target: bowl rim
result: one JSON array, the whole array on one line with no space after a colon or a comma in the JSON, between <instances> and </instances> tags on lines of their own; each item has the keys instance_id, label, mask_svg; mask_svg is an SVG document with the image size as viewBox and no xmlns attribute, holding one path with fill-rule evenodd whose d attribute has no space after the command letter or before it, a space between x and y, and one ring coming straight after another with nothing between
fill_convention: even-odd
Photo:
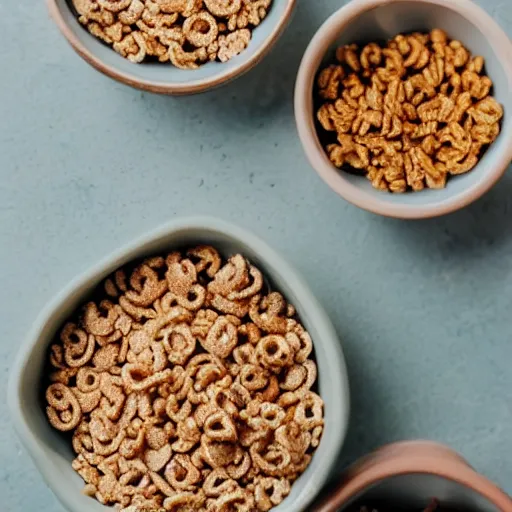
<instances>
[{"instance_id":1,"label":"bowl rim","mask_svg":"<svg viewBox=\"0 0 512 512\"><path fill-rule=\"evenodd\" d=\"M56 0L47 0L48 9L52 18L68 42L79 56L98 71L113 79L132 87L150 92L172 95L183 95L199 93L222 85L246 73L259 63L270 51L286 28L291 15L296 4L296 0L284 0L287 4L284 11L272 31L263 41L255 53L249 58L241 62L236 68L219 73L212 76L183 83L179 82L165 82L140 78L129 73L118 70L105 63L85 46L74 33L64 18ZM69 10L68 0L64 0Z\"/></svg>"},{"instance_id":2,"label":"bowl rim","mask_svg":"<svg viewBox=\"0 0 512 512\"><path fill-rule=\"evenodd\" d=\"M312 512L334 512L345 506L358 496L379 483L393 477L414 474L418 474L436 476L458 484L475 492L503 511L510 510L512 506L512 498L492 482L472 468L468 462L458 453L450 447L436 441L422 440L412 440L392 443L384 446L358 460L346 470L337 488L327 497L314 507Z\"/></svg>"},{"instance_id":3,"label":"bowl rim","mask_svg":"<svg viewBox=\"0 0 512 512\"><path fill-rule=\"evenodd\" d=\"M337 462L337 458L345 440L349 424L350 408L349 380L341 342L327 314L299 273L281 256L264 241L249 231L229 222L212 217L196 216L174 219L134 239L108 255L69 282L44 308L21 344L10 371L7 392L7 400L14 429L42 477L55 495L71 512L83 512L65 489L59 477L46 468L44 455L38 438L27 425L20 403L25 369L35 345L48 341L41 336L46 324L63 306L69 297L77 290L111 272L127 261L136 257L147 245L173 234L188 230L224 235L257 254L265 265L284 281L291 283L290 287L300 299L301 306L307 311L318 332L318 340L312 344L323 344L328 352L326 371L330 374L326 381L340 407L331 407L330 413L332 438L330 438L331 447L324 455L319 466L301 486L302 490L294 502L282 503L284 512L295 505L294 510L303 510L315 497L328 480Z\"/></svg>"},{"instance_id":4,"label":"bowl rim","mask_svg":"<svg viewBox=\"0 0 512 512\"><path fill-rule=\"evenodd\" d=\"M299 137L309 163L326 183L337 193L347 201L367 211L384 216L403 219L416 219L436 217L458 210L472 203L492 188L503 175L512 160L512 145L504 146L502 150L494 156L494 160L485 176L478 182L457 194L439 202L426 205L404 204L395 204L372 196L349 181L329 161L318 139L313 115L309 115L312 104L312 90L319 63L323 58L326 50L333 41L327 41L326 35L338 31L365 12L381 6L397 3L413 2L437 5L459 13L480 30L488 40L492 49L503 68L512 89L512 42L498 23L483 9L470 0L353 0L329 16L316 32L310 42L303 56L296 79L294 99L295 120ZM512 130L510 126L501 136L510 137Z\"/></svg>"}]
</instances>

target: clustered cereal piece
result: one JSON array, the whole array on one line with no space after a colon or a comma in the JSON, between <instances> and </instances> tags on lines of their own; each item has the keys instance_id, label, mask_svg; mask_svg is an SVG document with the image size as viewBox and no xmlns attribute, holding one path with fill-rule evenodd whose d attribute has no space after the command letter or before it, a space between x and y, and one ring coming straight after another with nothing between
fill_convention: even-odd
<instances>
[{"instance_id":1,"label":"clustered cereal piece","mask_svg":"<svg viewBox=\"0 0 512 512\"><path fill-rule=\"evenodd\" d=\"M265 17L271 5L272 0L72 0L80 22L85 25L91 34L108 44L119 54L133 62L139 63L149 58L157 59L161 62L170 62L175 66L182 69L195 69L200 65L208 61L226 62L246 49L251 39L251 32Z\"/></svg>"},{"instance_id":2,"label":"clustered cereal piece","mask_svg":"<svg viewBox=\"0 0 512 512\"><path fill-rule=\"evenodd\" d=\"M449 41L443 30L435 29L428 34L398 35L384 47L371 43L361 48L354 44L339 47L336 53L337 63L322 69L317 80L317 91L322 103L316 114L326 141L325 148L331 162L337 167L347 166L351 169L362 170L376 189L400 193L408 190L419 191L425 188L445 188L447 175L457 175L468 172L475 166L486 147L494 141L499 134L503 108L491 95L492 81L483 73L484 61L482 57L475 57L458 41Z\"/></svg>"},{"instance_id":3,"label":"clustered cereal piece","mask_svg":"<svg viewBox=\"0 0 512 512\"><path fill-rule=\"evenodd\" d=\"M312 358L312 340L296 317L295 310L278 292L267 292L262 273L238 253L225 262L214 248L202 245L184 253L174 252L164 257L152 257L132 268L120 269L106 280L102 289L62 328L59 339L51 346L48 359L51 368L46 395L48 420L58 430L72 433L72 445L77 456L71 465L86 483L84 493L126 512L149 510L219 512L269 511L287 496L293 483L308 465L323 433L323 400L313 391L318 371Z\"/></svg>"}]
</instances>

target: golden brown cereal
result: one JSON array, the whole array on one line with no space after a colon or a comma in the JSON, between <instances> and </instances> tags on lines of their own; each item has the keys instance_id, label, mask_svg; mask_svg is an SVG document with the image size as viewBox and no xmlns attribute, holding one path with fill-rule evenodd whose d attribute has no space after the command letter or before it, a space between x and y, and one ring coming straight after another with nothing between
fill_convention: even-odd
<instances>
[{"instance_id":1,"label":"golden brown cereal","mask_svg":"<svg viewBox=\"0 0 512 512\"><path fill-rule=\"evenodd\" d=\"M361 48L354 44L342 46L336 52L336 63L324 67L318 75L316 93L320 101L317 111L319 130L328 157L336 167L365 174L374 188L395 193L445 187L448 176L468 172L475 166L485 150L498 137L503 109L491 95L493 81L482 73L484 62L482 57L473 57L460 41L450 41L442 30L434 29L428 34L416 33L396 36L383 47L372 42Z\"/></svg>"},{"instance_id":2,"label":"golden brown cereal","mask_svg":"<svg viewBox=\"0 0 512 512\"><path fill-rule=\"evenodd\" d=\"M268 511L288 496L291 485L309 465L312 451L319 445L323 430L323 401L314 391L318 367L311 358L312 340L297 318L294 309L280 293L268 291L262 273L239 253L224 261L213 247L202 246L145 260L117 271L104 282L90 301L65 324L49 350L49 380L46 395L48 420L57 430L72 432L72 446L77 456L71 465L85 482L84 493L102 503L125 511L154 510L211 512L219 510ZM459 124L453 120L442 134L443 158L463 168L475 150ZM420 149L411 147L411 165L417 167L434 186L442 177L441 169L428 162L436 141L429 141ZM164 8L169 17L178 8L193 25L203 19L193 3L165 0L145 8ZM476 103L473 117L496 115L496 107L491 103ZM470 127L482 140L491 135L475 125ZM352 80L352 95L359 95L357 81ZM365 158L364 151L353 149L359 142L346 145ZM116 1L103 2L111 9L118 9ZM446 111L443 102L432 106ZM377 59L368 51L368 63ZM430 122L421 108L418 115Z\"/></svg>"},{"instance_id":3,"label":"golden brown cereal","mask_svg":"<svg viewBox=\"0 0 512 512\"><path fill-rule=\"evenodd\" d=\"M156 59L160 62L170 61L174 66L183 69L196 69L207 61L226 62L240 53L248 46L252 35L252 30L262 22L271 7L272 0L72 0L79 22L84 25L91 34L111 46L117 53L135 63ZM115 285L112 280L108 285L110 291L116 293ZM214 267L218 262L207 262Z\"/></svg>"}]
</instances>

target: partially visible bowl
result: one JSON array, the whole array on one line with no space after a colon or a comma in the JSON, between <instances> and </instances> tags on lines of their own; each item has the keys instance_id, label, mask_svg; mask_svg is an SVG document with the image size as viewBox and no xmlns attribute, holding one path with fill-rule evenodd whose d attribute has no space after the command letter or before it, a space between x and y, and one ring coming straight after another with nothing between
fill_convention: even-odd
<instances>
[{"instance_id":1,"label":"partially visible bowl","mask_svg":"<svg viewBox=\"0 0 512 512\"><path fill-rule=\"evenodd\" d=\"M265 19L254 29L250 43L247 49L226 63L210 62L195 70L184 70L176 68L169 63L145 63L135 64L124 58L87 31L79 22L71 7L71 0L47 0L52 17L63 34L74 49L80 56L99 71L112 78L133 87L152 92L174 95L183 95L203 92L226 83L242 75L256 65L272 48L286 27L295 6L296 0L273 0L272 5Z\"/></svg>"},{"instance_id":2,"label":"partially visible bowl","mask_svg":"<svg viewBox=\"0 0 512 512\"><path fill-rule=\"evenodd\" d=\"M440 216L464 207L477 199L490 189L501 177L512 160L512 94L512 43L496 21L482 9L468 0L354 0L334 13L320 28L311 41L304 55L297 77L295 93L295 113L298 132L306 154L312 166L329 186L346 200L363 209L386 216L408 219ZM487 73L494 83L493 95L504 107L505 112L501 127L501 133L474 169L466 174L449 179L446 188L439 190L425 190L421 192L400 194L387 193L373 189L369 181L360 176L338 170L329 160L320 142L316 128L313 95L315 78L321 66L337 46L354 42L368 42L388 39L398 34L416 31L427 31L435 28L444 29L450 38L459 40L475 55L482 55L485 59Z\"/></svg>"},{"instance_id":3,"label":"partially visible bowl","mask_svg":"<svg viewBox=\"0 0 512 512\"><path fill-rule=\"evenodd\" d=\"M290 494L274 512L297 512L305 509L327 481L344 440L348 424L349 410L348 379L340 344L332 325L322 308L303 281L278 254L262 241L245 230L211 218L191 218L172 222L149 234L111 255L74 281L50 303L37 321L21 348L11 371L8 393L8 400L15 429L47 484L70 512L106 512L111 509L82 494L83 482L71 467L73 456L70 440L53 429L47 419L41 394L47 350L60 326L108 274L132 260L186 246L198 244L212 244L226 255L240 252L261 269L273 288L280 291L295 306L303 324L311 334L318 366L319 392L325 403L325 428L320 444L304 474L294 483Z\"/></svg>"},{"instance_id":4,"label":"partially visible bowl","mask_svg":"<svg viewBox=\"0 0 512 512\"><path fill-rule=\"evenodd\" d=\"M512 512L512 498L494 484L471 468L463 458L448 447L430 441L409 441L386 446L355 463L343 476L337 489L327 498L314 508L312 512L345 512L349 510L358 510L363 506L373 507L381 504L383 509L424 510L434 497L441 503L441 510L458 510L468 512Z\"/></svg>"}]
</instances>

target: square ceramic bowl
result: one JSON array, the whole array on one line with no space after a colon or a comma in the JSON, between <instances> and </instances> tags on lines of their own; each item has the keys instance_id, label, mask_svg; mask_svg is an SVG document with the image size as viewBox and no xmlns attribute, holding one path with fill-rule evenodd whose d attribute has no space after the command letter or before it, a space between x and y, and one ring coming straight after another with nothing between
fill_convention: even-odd
<instances>
[{"instance_id":1,"label":"square ceramic bowl","mask_svg":"<svg viewBox=\"0 0 512 512\"><path fill-rule=\"evenodd\" d=\"M176 95L182 95L202 92L224 84L242 75L256 65L271 49L285 29L295 6L296 0L273 0L271 7L264 20L253 31L249 46L239 55L225 63L209 62L195 70L184 70L176 68L169 63L147 62L136 64L124 58L94 36L79 22L72 6L72 0L47 0L52 17L63 34L74 49L81 57L99 71L110 77L133 87L152 92Z\"/></svg>"},{"instance_id":2,"label":"square ceramic bowl","mask_svg":"<svg viewBox=\"0 0 512 512\"><path fill-rule=\"evenodd\" d=\"M272 288L280 291L295 307L303 323L311 334L318 366L319 393L325 402L325 430L320 444L307 471L294 483L290 494L274 512L299 512L305 509L327 481L345 437L349 414L349 396L347 374L340 344L332 325L322 308L303 281L278 254L263 242L246 231L224 222L209 218L194 218L172 222L116 252L76 279L45 309L22 345L11 372L8 395L8 400L15 429L46 482L65 507L71 512L105 512L112 509L82 494L83 482L70 466L74 456L69 438L55 431L47 421L42 394L43 370L48 348L60 326L105 277L128 262L142 257L196 244L212 244L226 256L239 251L262 270Z\"/></svg>"},{"instance_id":3,"label":"square ceramic bowl","mask_svg":"<svg viewBox=\"0 0 512 512\"><path fill-rule=\"evenodd\" d=\"M349 202L369 211L386 216L411 219L439 216L459 209L473 202L486 192L499 180L512 159L512 74L512 43L498 24L482 9L469 0L354 0L333 14L319 29L311 41L304 55L297 77L295 95L295 113L298 132L306 154L312 166L332 189ZM332 62L334 49L342 44L363 43L389 39L400 33L419 31L429 31L435 28L443 29L451 39L459 40L475 55L484 56L487 75L494 81L493 95L504 107L504 115L499 136L486 152L475 168L466 174L452 177L444 189L394 194L375 190L364 177L339 170L328 159L317 135L313 96L315 78L323 63Z\"/></svg>"}]
</instances>

